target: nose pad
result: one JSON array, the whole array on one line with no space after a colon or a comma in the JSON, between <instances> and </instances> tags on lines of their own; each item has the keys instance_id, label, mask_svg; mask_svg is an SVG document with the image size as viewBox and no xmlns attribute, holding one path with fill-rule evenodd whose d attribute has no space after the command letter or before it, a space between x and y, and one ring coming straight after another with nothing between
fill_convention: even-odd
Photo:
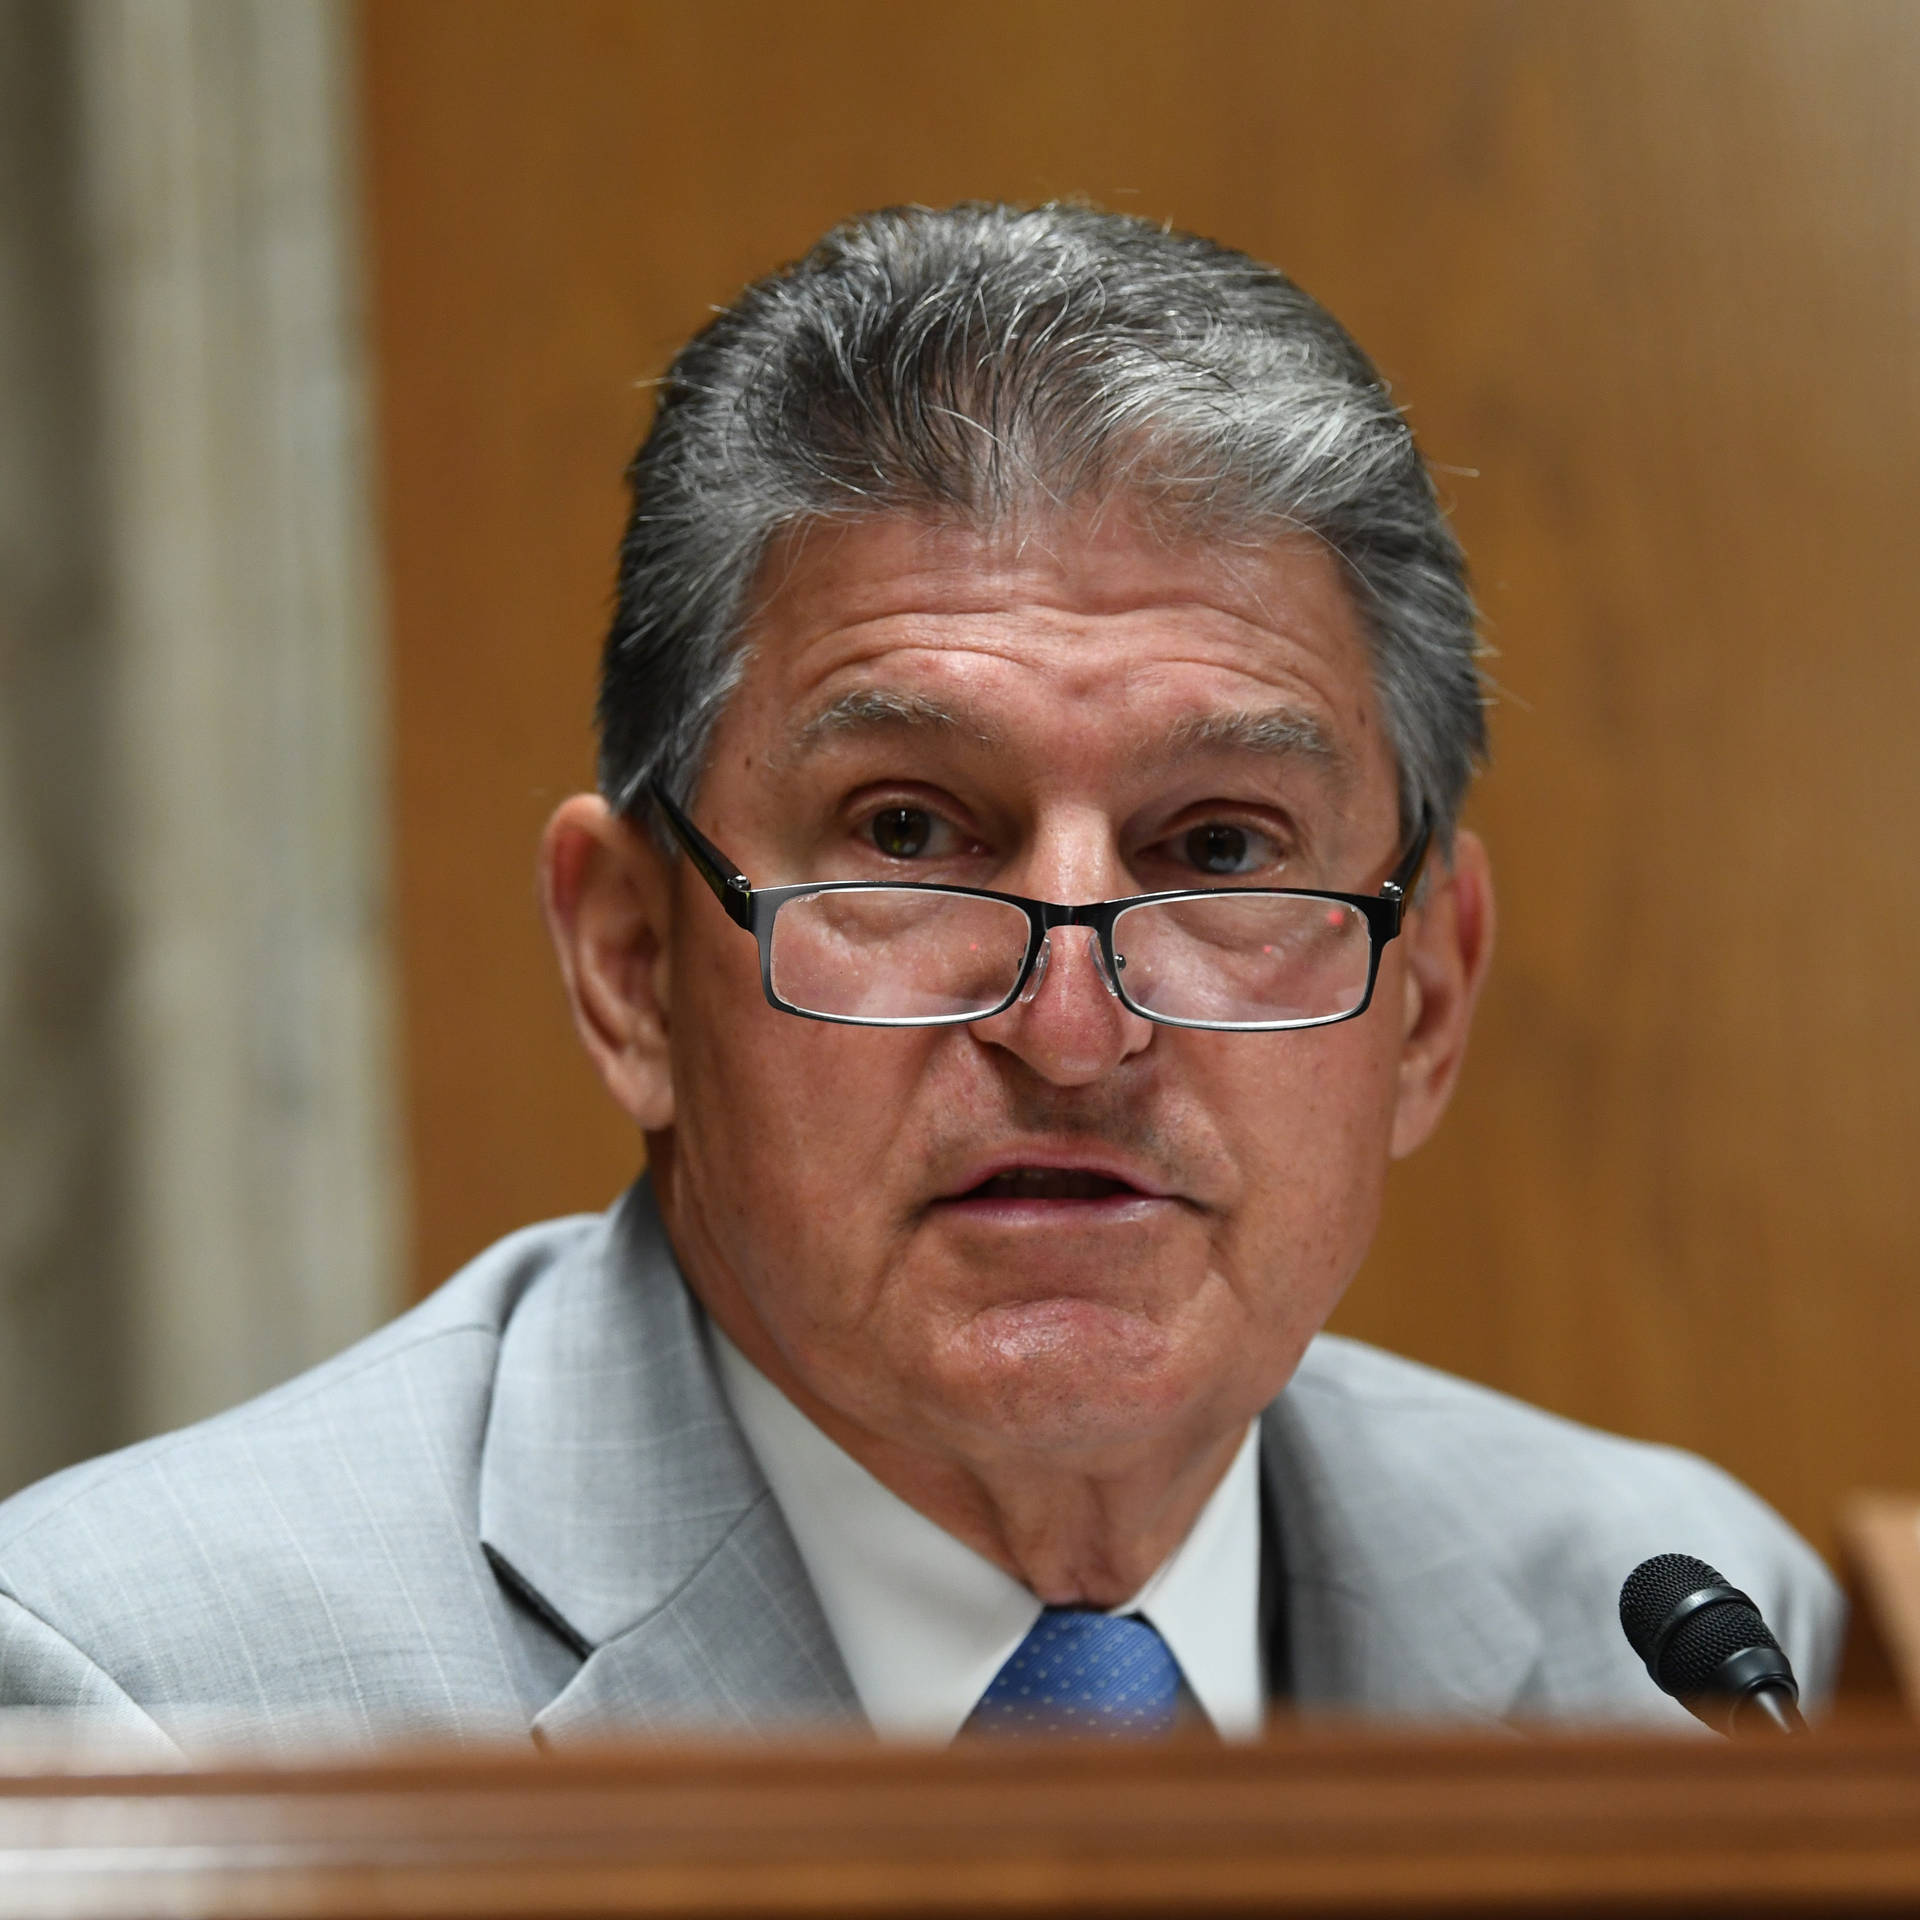
<instances>
[{"instance_id":1,"label":"nose pad","mask_svg":"<svg viewBox=\"0 0 1920 1920\"><path fill-rule=\"evenodd\" d=\"M1089 944L1098 976L1111 997L1119 999L1116 982L1108 965L1103 945L1098 935L1089 930Z\"/></svg>"},{"instance_id":2,"label":"nose pad","mask_svg":"<svg viewBox=\"0 0 1920 1920\"><path fill-rule=\"evenodd\" d=\"M1032 970L1019 996L1019 1003L1023 1006L1030 1005L1038 993L1047 971L1051 950L1051 934L1044 936Z\"/></svg>"},{"instance_id":3,"label":"nose pad","mask_svg":"<svg viewBox=\"0 0 1920 1920\"><path fill-rule=\"evenodd\" d=\"M1032 972L1019 997L1019 1005L1029 1005L1038 994L1050 961L1052 933L1048 933L1044 938ZM1088 941L1097 975L1110 997L1119 998L1117 988L1107 965L1101 943L1097 935L1089 931Z\"/></svg>"}]
</instances>

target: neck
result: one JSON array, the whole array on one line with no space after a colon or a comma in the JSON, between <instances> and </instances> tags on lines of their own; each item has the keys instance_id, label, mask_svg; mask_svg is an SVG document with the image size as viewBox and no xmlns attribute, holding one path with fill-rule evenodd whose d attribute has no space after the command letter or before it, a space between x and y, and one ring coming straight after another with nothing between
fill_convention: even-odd
<instances>
[{"instance_id":1,"label":"neck","mask_svg":"<svg viewBox=\"0 0 1920 1920\"><path fill-rule=\"evenodd\" d=\"M1247 1430L1243 1423L1175 1449L1162 1442L1137 1453L1066 1459L998 1448L985 1458L930 1450L873 1432L809 1389L738 1301L704 1301L712 1317L748 1360L810 1421L892 1493L1022 1584L1048 1605L1107 1609L1133 1598L1180 1545L1231 1466Z\"/></svg>"}]
</instances>

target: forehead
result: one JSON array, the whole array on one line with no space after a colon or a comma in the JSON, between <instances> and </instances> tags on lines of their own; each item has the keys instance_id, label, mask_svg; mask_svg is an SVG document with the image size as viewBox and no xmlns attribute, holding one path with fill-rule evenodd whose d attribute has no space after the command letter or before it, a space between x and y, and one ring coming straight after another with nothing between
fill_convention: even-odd
<instances>
[{"instance_id":1,"label":"forehead","mask_svg":"<svg viewBox=\"0 0 1920 1920\"><path fill-rule=\"evenodd\" d=\"M1135 761L1158 750L1303 750L1359 785L1392 784L1367 644L1338 560L1317 540L1293 534L1258 547L1174 543L1116 513L989 533L894 518L794 535L767 556L745 639L751 656L721 734L789 765L863 733L907 727L968 737L983 748L1060 761L1098 759L1100 749Z\"/></svg>"}]
</instances>

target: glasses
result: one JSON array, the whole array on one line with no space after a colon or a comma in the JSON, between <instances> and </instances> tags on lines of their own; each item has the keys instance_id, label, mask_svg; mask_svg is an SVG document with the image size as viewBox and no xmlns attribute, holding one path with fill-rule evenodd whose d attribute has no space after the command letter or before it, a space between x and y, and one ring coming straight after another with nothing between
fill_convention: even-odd
<instances>
[{"instance_id":1,"label":"glasses","mask_svg":"<svg viewBox=\"0 0 1920 1920\"><path fill-rule=\"evenodd\" d=\"M987 890L907 882L838 882L755 888L655 780L650 794L686 853L731 918L758 940L764 995L775 1009L815 1020L869 1026L933 1027L990 1018L1037 991L1048 962L1050 932L1060 927L1087 927L1102 982L1128 1009L1152 1022L1207 1030L1259 1032L1328 1025L1355 1017L1369 1006L1383 949L1401 930L1405 904L1431 842L1431 821L1425 814L1404 856L1376 896L1304 890L1216 888L1161 892L1072 906Z\"/></svg>"}]
</instances>

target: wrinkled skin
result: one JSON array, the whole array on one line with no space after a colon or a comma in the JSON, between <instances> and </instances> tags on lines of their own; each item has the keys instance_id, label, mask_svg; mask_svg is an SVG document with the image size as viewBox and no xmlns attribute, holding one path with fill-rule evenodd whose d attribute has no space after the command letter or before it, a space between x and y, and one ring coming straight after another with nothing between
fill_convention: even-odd
<instances>
[{"instance_id":1,"label":"wrinkled skin","mask_svg":"<svg viewBox=\"0 0 1920 1920\"><path fill-rule=\"evenodd\" d=\"M542 858L546 906L583 1038L613 1096L644 1131L662 1213L690 1284L740 1348L826 1431L897 1493L1055 1603L1119 1604L1181 1540L1257 1411L1281 1389L1360 1263L1375 1228L1388 1161L1420 1144L1437 1122L1455 1079L1491 940L1492 902L1483 849L1466 833L1429 878L1362 1017L1320 1030L1244 1035L1174 1030L1131 1015L1102 984L1083 930L1054 933L1046 976L1028 1002L968 1026L890 1031L820 1024L773 1010L762 997L756 949L690 868L584 794L554 816ZM1255 551L1170 546L1114 513L997 538L894 519L794 539L768 558L743 681L718 725L692 815L757 886L836 877L940 878L1071 903L1210 881L1375 891L1399 856L1395 773L1360 624L1334 558L1305 537Z\"/></svg>"}]
</instances>

